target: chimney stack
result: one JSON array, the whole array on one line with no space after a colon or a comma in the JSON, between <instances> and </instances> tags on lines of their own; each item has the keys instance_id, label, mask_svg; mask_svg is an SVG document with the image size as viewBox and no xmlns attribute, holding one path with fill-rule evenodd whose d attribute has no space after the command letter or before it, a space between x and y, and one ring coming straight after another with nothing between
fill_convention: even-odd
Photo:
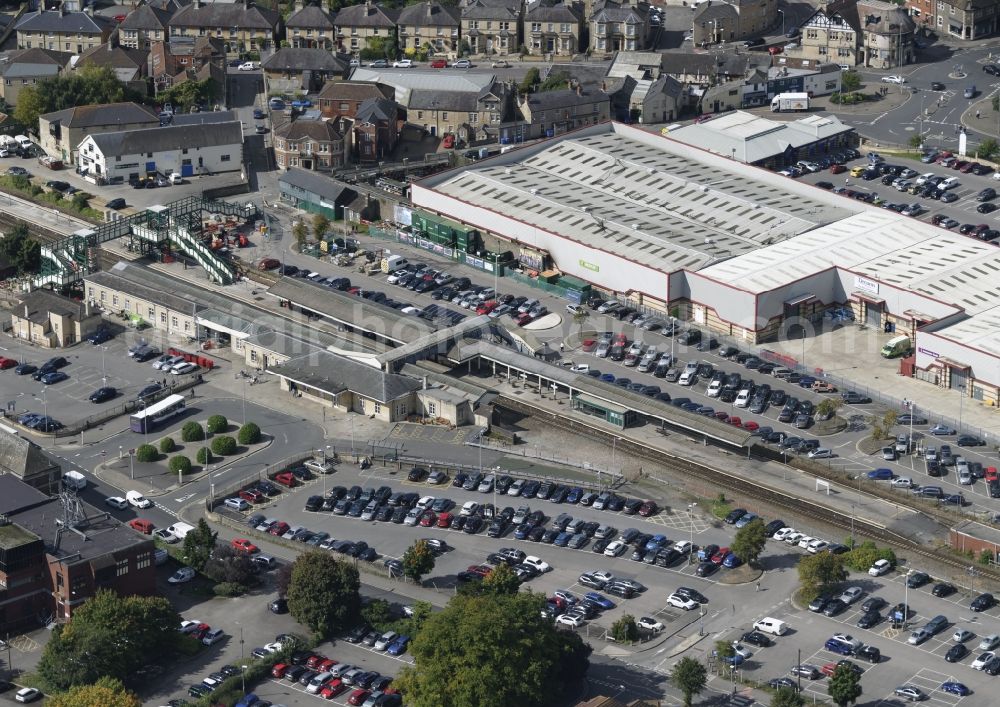
<instances>
[{"instance_id":1,"label":"chimney stack","mask_svg":"<svg viewBox=\"0 0 1000 707\"><path fill-rule=\"evenodd\" d=\"M427 3L427 15L428 19L432 18L434 9L432 4L429 0Z\"/></svg>"},{"instance_id":2,"label":"chimney stack","mask_svg":"<svg viewBox=\"0 0 1000 707\"><path fill-rule=\"evenodd\" d=\"M303 0L295 0L294 4L294 8L296 11L300 11L304 9L304 4Z\"/></svg>"}]
</instances>

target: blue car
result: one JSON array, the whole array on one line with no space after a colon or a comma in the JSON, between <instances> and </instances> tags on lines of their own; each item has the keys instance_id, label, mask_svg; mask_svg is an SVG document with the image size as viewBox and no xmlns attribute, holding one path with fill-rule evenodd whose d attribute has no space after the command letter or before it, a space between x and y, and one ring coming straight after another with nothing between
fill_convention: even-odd
<instances>
[{"instance_id":1,"label":"blue car","mask_svg":"<svg viewBox=\"0 0 1000 707\"><path fill-rule=\"evenodd\" d=\"M396 639L385 651L390 655L398 656L406 652L408 643L410 642L410 637L403 635Z\"/></svg>"},{"instance_id":2,"label":"blue car","mask_svg":"<svg viewBox=\"0 0 1000 707\"><path fill-rule=\"evenodd\" d=\"M54 384L62 381L68 379L68 375L60 371L54 371L43 375L39 381L46 385Z\"/></svg>"},{"instance_id":3,"label":"blue car","mask_svg":"<svg viewBox=\"0 0 1000 707\"><path fill-rule=\"evenodd\" d=\"M574 533L566 532L565 531L558 534L553 543L555 546L562 547L566 547L573 534Z\"/></svg>"},{"instance_id":4,"label":"blue car","mask_svg":"<svg viewBox=\"0 0 1000 707\"><path fill-rule=\"evenodd\" d=\"M43 416L37 413L30 412L22 415L17 419L19 423L26 426L30 426Z\"/></svg>"},{"instance_id":5,"label":"blue car","mask_svg":"<svg viewBox=\"0 0 1000 707\"><path fill-rule=\"evenodd\" d=\"M871 480L890 480L893 478L893 474L891 470L887 468L880 468L875 470L868 472L867 477Z\"/></svg>"},{"instance_id":6,"label":"blue car","mask_svg":"<svg viewBox=\"0 0 1000 707\"><path fill-rule=\"evenodd\" d=\"M971 690L967 686L962 683L954 681L947 682L943 682L939 689L944 692L961 696L967 696L971 694Z\"/></svg>"},{"instance_id":7,"label":"blue car","mask_svg":"<svg viewBox=\"0 0 1000 707\"><path fill-rule=\"evenodd\" d=\"M738 666L742 664L745 660L744 656L738 653L734 653L731 657L725 659L727 663L734 666Z\"/></svg>"},{"instance_id":8,"label":"blue car","mask_svg":"<svg viewBox=\"0 0 1000 707\"><path fill-rule=\"evenodd\" d=\"M736 522L735 525L736 529L742 528L749 524L752 521L758 518L757 514L751 513L747 513Z\"/></svg>"},{"instance_id":9,"label":"blue car","mask_svg":"<svg viewBox=\"0 0 1000 707\"><path fill-rule=\"evenodd\" d=\"M667 541L666 535L658 534L652 537L645 545L645 550L648 551L655 550L663 546Z\"/></svg>"},{"instance_id":10,"label":"blue car","mask_svg":"<svg viewBox=\"0 0 1000 707\"><path fill-rule=\"evenodd\" d=\"M742 564L742 560L734 553L730 552L726 556L723 561L723 566L727 568L734 568L739 566Z\"/></svg>"},{"instance_id":11,"label":"blue car","mask_svg":"<svg viewBox=\"0 0 1000 707\"><path fill-rule=\"evenodd\" d=\"M616 607L615 603L608 599L608 598L597 592L589 592L585 594L584 598L593 602L603 609L612 609Z\"/></svg>"},{"instance_id":12,"label":"blue car","mask_svg":"<svg viewBox=\"0 0 1000 707\"><path fill-rule=\"evenodd\" d=\"M254 108L253 115L254 119L262 119L266 117L265 112L259 108Z\"/></svg>"},{"instance_id":13,"label":"blue car","mask_svg":"<svg viewBox=\"0 0 1000 707\"><path fill-rule=\"evenodd\" d=\"M849 656L854 654L854 648L849 644L832 638L827 640L824 646L826 650L843 655Z\"/></svg>"},{"instance_id":14,"label":"blue car","mask_svg":"<svg viewBox=\"0 0 1000 707\"><path fill-rule=\"evenodd\" d=\"M570 490L565 499L567 503L574 504L578 503L583 494L583 489L579 487L575 487Z\"/></svg>"},{"instance_id":15,"label":"blue car","mask_svg":"<svg viewBox=\"0 0 1000 707\"><path fill-rule=\"evenodd\" d=\"M614 374L607 373L600 376L601 381L610 383L614 383L615 379Z\"/></svg>"}]
</instances>

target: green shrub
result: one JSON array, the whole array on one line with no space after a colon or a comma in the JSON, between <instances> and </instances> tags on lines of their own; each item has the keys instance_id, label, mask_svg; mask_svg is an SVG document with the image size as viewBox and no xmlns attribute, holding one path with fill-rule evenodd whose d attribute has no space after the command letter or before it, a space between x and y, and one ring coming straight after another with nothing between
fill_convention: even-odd
<instances>
[{"instance_id":1,"label":"green shrub","mask_svg":"<svg viewBox=\"0 0 1000 707\"><path fill-rule=\"evenodd\" d=\"M237 448L236 440L232 437L227 435L221 435L213 439L211 445L211 452L216 455L223 456L231 455L235 453Z\"/></svg>"},{"instance_id":2,"label":"green shrub","mask_svg":"<svg viewBox=\"0 0 1000 707\"><path fill-rule=\"evenodd\" d=\"M136 457L137 461L145 463L148 462L153 462L159 459L159 452L153 445L143 444L136 449Z\"/></svg>"},{"instance_id":3,"label":"green shrub","mask_svg":"<svg viewBox=\"0 0 1000 707\"><path fill-rule=\"evenodd\" d=\"M176 449L176 445L172 437L166 437L159 441L159 448L160 452L164 454L168 454L172 452Z\"/></svg>"},{"instance_id":4,"label":"green shrub","mask_svg":"<svg viewBox=\"0 0 1000 707\"><path fill-rule=\"evenodd\" d=\"M179 473L183 475L191 472L192 466L189 457L182 455L177 455L170 458L168 465L171 472L175 474Z\"/></svg>"},{"instance_id":5,"label":"green shrub","mask_svg":"<svg viewBox=\"0 0 1000 707\"><path fill-rule=\"evenodd\" d=\"M222 415L216 414L209 417L207 421L207 427L209 432L213 434L224 432L228 429L228 421L226 417Z\"/></svg>"},{"instance_id":6,"label":"green shrub","mask_svg":"<svg viewBox=\"0 0 1000 707\"><path fill-rule=\"evenodd\" d=\"M216 596L229 597L235 597L240 596L246 593L246 587L238 583L232 582L224 582L214 585L213 592Z\"/></svg>"},{"instance_id":7,"label":"green shrub","mask_svg":"<svg viewBox=\"0 0 1000 707\"><path fill-rule=\"evenodd\" d=\"M200 464L208 464L212 462L212 455L211 451L209 447L203 446L198 449L196 456L196 461Z\"/></svg>"},{"instance_id":8,"label":"green shrub","mask_svg":"<svg viewBox=\"0 0 1000 707\"><path fill-rule=\"evenodd\" d=\"M261 431L259 427L256 423L250 422L245 424L239 429L238 436L239 443L243 445L255 444L259 442L261 437Z\"/></svg>"},{"instance_id":9,"label":"green shrub","mask_svg":"<svg viewBox=\"0 0 1000 707\"><path fill-rule=\"evenodd\" d=\"M189 421L183 425L181 432L181 437L183 442L188 442L201 441L205 439L205 432L201 424L195 421Z\"/></svg>"}]
</instances>

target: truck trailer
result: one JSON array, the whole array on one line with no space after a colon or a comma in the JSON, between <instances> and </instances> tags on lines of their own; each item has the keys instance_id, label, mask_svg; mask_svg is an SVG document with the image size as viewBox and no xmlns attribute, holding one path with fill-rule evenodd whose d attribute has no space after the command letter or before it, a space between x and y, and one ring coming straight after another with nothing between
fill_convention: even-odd
<instances>
[{"instance_id":1,"label":"truck trailer","mask_svg":"<svg viewBox=\"0 0 1000 707\"><path fill-rule=\"evenodd\" d=\"M780 93L773 97L771 103L771 108L772 112L804 111L809 110L809 97L808 93Z\"/></svg>"}]
</instances>

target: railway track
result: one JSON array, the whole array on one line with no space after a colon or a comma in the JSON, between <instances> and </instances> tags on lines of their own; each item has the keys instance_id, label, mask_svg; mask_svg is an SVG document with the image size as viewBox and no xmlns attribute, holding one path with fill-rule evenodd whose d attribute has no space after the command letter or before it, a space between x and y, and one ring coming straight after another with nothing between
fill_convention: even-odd
<instances>
[{"instance_id":1,"label":"railway track","mask_svg":"<svg viewBox=\"0 0 1000 707\"><path fill-rule=\"evenodd\" d=\"M721 469L692 462L623 438L608 431L581 421L566 418L502 394L497 401L500 406L544 420L549 425L571 432L603 440L610 444L614 439L619 452L625 452L665 467L684 476L697 478L719 488L755 500L768 507L785 509L792 513L824 522L847 531L853 529L855 533L905 550L911 556L916 555L944 565L955 570L957 575L965 575L969 562L945 552L937 552L883 526L838 511L829 507L761 485ZM977 571L995 581L1000 581L1000 574L987 567L977 566Z\"/></svg>"}]
</instances>

